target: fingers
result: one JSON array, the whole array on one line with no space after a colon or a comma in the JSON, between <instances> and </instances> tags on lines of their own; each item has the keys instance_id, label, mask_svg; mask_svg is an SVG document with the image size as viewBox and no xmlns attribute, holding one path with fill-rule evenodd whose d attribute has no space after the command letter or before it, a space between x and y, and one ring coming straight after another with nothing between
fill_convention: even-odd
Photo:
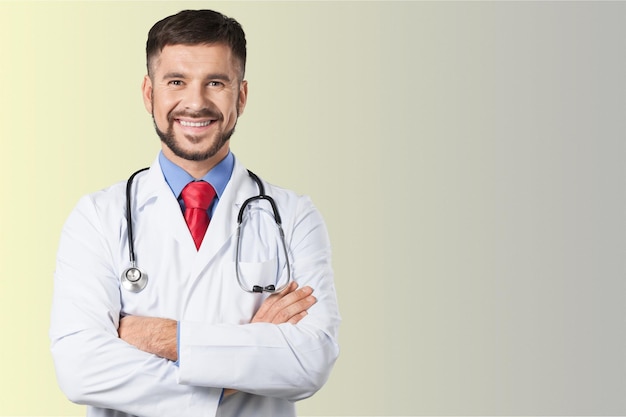
<instances>
[{"instance_id":1,"label":"fingers","mask_svg":"<svg viewBox=\"0 0 626 417\"><path fill-rule=\"evenodd\" d=\"M306 315L307 311L316 301L315 297L311 295L312 291L309 287L305 287L297 291L275 303L273 311L277 312L273 316L271 320L272 323L277 324L289 322L293 318L302 314ZM298 322L303 316L297 319ZM298 299L294 297L298 295Z\"/></svg>"},{"instance_id":2,"label":"fingers","mask_svg":"<svg viewBox=\"0 0 626 417\"><path fill-rule=\"evenodd\" d=\"M275 303L286 295L292 292L296 289L298 285L294 282L290 282L288 286L282 292L270 295L265 300L250 322L254 323L263 322L267 322L266 318L269 314L270 310Z\"/></svg>"},{"instance_id":3,"label":"fingers","mask_svg":"<svg viewBox=\"0 0 626 417\"><path fill-rule=\"evenodd\" d=\"M295 290L274 301L269 311L272 318L272 323L283 323L288 321L293 316L307 309L313 305L315 298L311 295L313 291L311 287L306 286Z\"/></svg>"},{"instance_id":4,"label":"fingers","mask_svg":"<svg viewBox=\"0 0 626 417\"><path fill-rule=\"evenodd\" d=\"M307 311L303 311L298 314L290 318L287 322L291 324L296 324L303 318L308 314Z\"/></svg>"},{"instance_id":5,"label":"fingers","mask_svg":"<svg viewBox=\"0 0 626 417\"><path fill-rule=\"evenodd\" d=\"M272 294L265 300L254 317L265 317L276 302L297 289L298 285L295 281L292 281L284 290L279 293Z\"/></svg>"},{"instance_id":6,"label":"fingers","mask_svg":"<svg viewBox=\"0 0 626 417\"><path fill-rule=\"evenodd\" d=\"M274 294L267 298L253 318L251 322L264 322L277 324L286 323L290 323L294 324L300 321L307 314L307 310L318 300L312 295L313 289L307 286L299 289L297 283L292 282L284 291L278 294Z\"/></svg>"}]
</instances>

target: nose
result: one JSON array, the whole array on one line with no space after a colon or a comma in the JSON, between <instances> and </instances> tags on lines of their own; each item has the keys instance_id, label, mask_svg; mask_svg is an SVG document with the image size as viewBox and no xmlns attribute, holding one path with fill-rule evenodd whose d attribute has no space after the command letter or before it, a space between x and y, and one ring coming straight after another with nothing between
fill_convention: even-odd
<instances>
[{"instance_id":1,"label":"nose","mask_svg":"<svg viewBox=\"0 0 626 417\"><path fill-rule=\"evenodd\" d=\"M189 85L185 92L186 93L183 100L183 104L184 108L193 111L197 111L211 107L208 89L204 88L204 86L199 83L194 83Z\"/></svg>"}]
</instances>

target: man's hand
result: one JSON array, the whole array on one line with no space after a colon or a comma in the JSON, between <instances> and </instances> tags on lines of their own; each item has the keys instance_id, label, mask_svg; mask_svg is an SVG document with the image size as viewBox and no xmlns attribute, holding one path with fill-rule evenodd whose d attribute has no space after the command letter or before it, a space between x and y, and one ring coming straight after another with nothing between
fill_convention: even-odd
<instances>
[{"instance_id":1,"label":"man's hand","mask_svg":"<svg viewBox=\"0 0 626 417\"><path fill-rule=\"evenodd\" d=\"M276 324L287 323L296 324L307 314L307 310L318 300L312 296L313 288L306 286L297 290L298 284L293 280L282 292L273 294L266 299L261 306L252 319L251 323L263 322Z\"/></svg>"},{"instance_id":2,"label":"man's hand","mask_svg":"<svg viewBox=\"0 0 626 417\"><path fill-rule=\"evenodd\" d=\"M118 330L119 337L123 340L141 350L173 361L177 361L177 322L173 320L167 319L147 317L130 316L126 316L121 318Z\"/></svg>"}]
</instances>

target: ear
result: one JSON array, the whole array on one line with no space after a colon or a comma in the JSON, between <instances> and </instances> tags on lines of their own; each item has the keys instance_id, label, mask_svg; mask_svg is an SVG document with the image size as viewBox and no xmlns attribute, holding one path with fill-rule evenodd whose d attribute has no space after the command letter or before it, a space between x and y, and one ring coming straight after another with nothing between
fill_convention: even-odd
<instances>
[{"instance_id":1,"label":"ear","mask_svg":"<svg viewBox=\"0 0 626 417\"><path fill-rule=\"evenodd\" d=\"M142 84L142 95L145 108L151 115L153 110L152 105L152 83L150 77L147 75L145 75Z\"/></svg>"},{"instance_id":2,"label":"ear","mask_svg":"<svg viewBox=\"0 0 626 417\"><path fill-rule=\"evenodd\" d=\"M239 91L238 100L238 104L237 108L238 112L238 116L239 116L244 113L243 112L245 108L247 102L248 92L248 83L245 79L241 83Z\"/></svg>"}]
</instances>

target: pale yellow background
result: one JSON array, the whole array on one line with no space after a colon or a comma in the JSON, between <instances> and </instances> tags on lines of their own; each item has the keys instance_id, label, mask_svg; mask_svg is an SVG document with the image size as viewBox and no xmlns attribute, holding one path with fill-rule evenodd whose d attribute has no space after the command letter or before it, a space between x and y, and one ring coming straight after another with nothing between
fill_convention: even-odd
<instances>
[{"instance_id":1,"label":"pale yellow background","mask_svg":"<svg viewBox=\"0 0 626 417\"><path fill-rule=\"evenodd\" d=\"M626 137L626 3L464 2L322 2L0 2L0 179L3 198L0 210L0 360L0 415L82 415L83 407L70 405L56 386L47 336L56 246L62 224L79 197L119 180L152 161L160 147L140 98L146 32L155 21L184 8L213 7L240 20L248 34L250 101L231 144L238 158L265 179L312 196L326 218L334 248L334 264L343 322L340 338L342 353L330 381L316 396L299 404L301 415L626 415L625 255L626 251L625 141Z\"/></svg>"}]
</instances>

